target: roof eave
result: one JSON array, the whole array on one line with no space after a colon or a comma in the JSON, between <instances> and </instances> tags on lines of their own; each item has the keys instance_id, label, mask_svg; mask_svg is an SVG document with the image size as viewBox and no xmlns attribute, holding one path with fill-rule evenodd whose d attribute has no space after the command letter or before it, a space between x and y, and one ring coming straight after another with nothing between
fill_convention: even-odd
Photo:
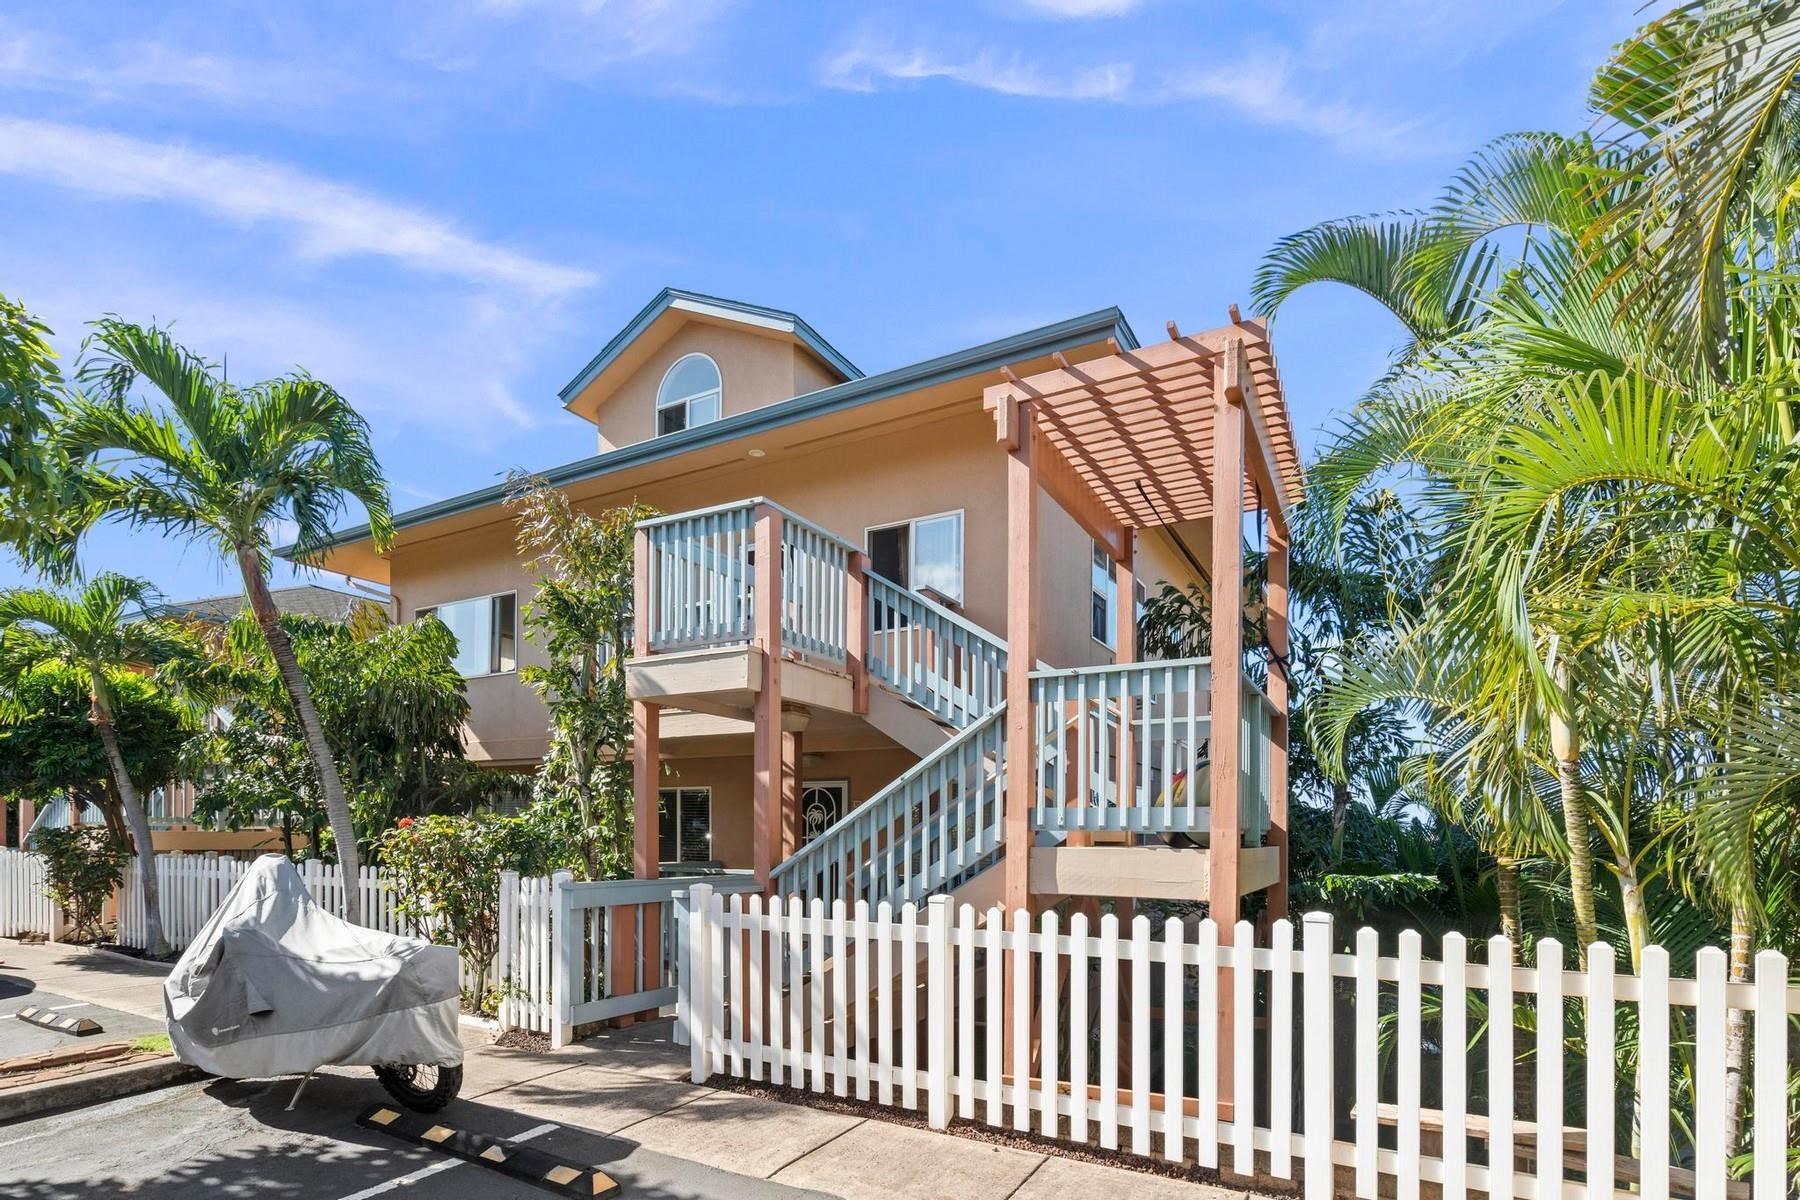
<instances>
[{"instance_id":1,"label":"roof eave","mask_svg":"<svg viewBox=\"0 0 1800 1200\"><path fill-rule=\"evenodd\" d=\"M538 472L550 485L560 486L647 464L831 412L856 407L1026 359L1073 349L1106 337L1114 338L1122 349L1136 349L1140 344L1120 309L1111 307L882 373L851 380L676 433L653 438ZM396 530L418 526L489 506L504 499L508 485L504 482L397 514L392 520ZM371 536L367 524L333 534L324 550L354 544ZM276 556L291 558L292 544L275 549Z\"/></svg>"},{"instance_id":2,"label":"roof eave","mask_svg":"<svg viewBox=\"0 0 1800 1200\"><path fill-rule=\"evenodd\" d=\"M664 288L619 331L558 393L564 407L569 408L582 392L664 313L676 308L705 313L710 311L729 319L746 320L772 330L790 334L848 381L863 378L863 372L825 339L802 318L794 313L674 288Z\"/></svg>"}]
</instances>

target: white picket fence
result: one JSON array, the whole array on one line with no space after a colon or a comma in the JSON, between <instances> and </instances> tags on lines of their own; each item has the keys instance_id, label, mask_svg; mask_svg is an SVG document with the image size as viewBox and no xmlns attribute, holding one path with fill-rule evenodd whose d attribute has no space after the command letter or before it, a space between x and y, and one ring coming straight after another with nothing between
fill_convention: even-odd
<instances>
[{"instance_id":1,"label":"white picket fence","mask_svg":"<svg viewBox=\"0 0 1800 1200\"><path fill-rule=\"evenodd\" d=\"M1360 931L1353 954L1334 953L1330 916L1308 915L1299 948L1290 922L1275 922L1269 947L1258 947L1247 923L1222 947L1214 924L1168 921L1158 937L1142 915L1124 932L1109 914L1094 933L1077 913L1065 933L1053 911L1033 930L1026 914L953 912L947 898L897 911L771 905L694 888L688 920L689 970L682 972L681 1007L696 1082L722 1073L914 1109L924 1106L934 1127L958 1118L1230 1171L1304 1180L1308 1197L1331 1197L1338 1170L1357 1196L1416 1200L1424 1183L1455 1200L1477 1190L1495 1198L1607 1197L1632 1184L1649 1200L1748 1193L1758 1200L1787 1197L1788 1020L1800 1007L1781 954L1758 955L1754 983L1728 984L1724 952L1701 950L1694 979L1671 979L1666 951L1646 952L1643 976L1617 975L1610 949L1595 947L1586 972L1562 969L1562 947L1541 941L1534 966L1515 965L1506 940L1490 940L1485 963L1469 961L1464 938L1446 937L1443 961L1424 961L1418 933L1401 934L1397 956L1380 956L1374 931ZM1747 1137L1757 1165L1750 1187L1727 1183L1725 1037L1730 1010L1745 1010L1752 1028ZM1622 1005L1641 1036L1640 1078L1621 1083L1615 1061ZM1566 1037L1585 1045L1585 1113L1565 1103ZM1522 1120L1513 1088L1519 1059L1534 1060L1536 1103ZM1671 1095L1671 1056L1695 1047L1691 1094ZM1683 1164L1672 1158L1671 1117L1694 1135ZM1635 1158L1619 1152L1629 1142L1620 1111L1639 1113ZM1487 1022L1486 1013L1512 1013L1533 1036L1515 1038L1515 1021ZM1234 1018L1224 1030L1216 1015L1229 996ZM1427 1030L1437 1077L1426 1081Z\"/></svg>"},{"instance_id":2,"label":"white picket fence","mask_svg":"<svg viewBox=\"0 0 1800 1200\"><path fill-rule=\"evenodd\" d=\"M42 933L47 936L54 932L55 906L44 893L46 881L43 861L39 855L0 846L0 936L15 936L26 933Z\"/></svg>"},{"instance_id":3,"label":"white picket fence","mask_svg":"<svg viewBox=\"0 0 1800 1200\"><path fill-rule=\"evenodd\" d=\"M500 1013L502 1027L549 1031L551 1014L550 967L553 957L548 916L551 879L504 875L500 908L500 951L480 981L464 968L461 982L464 989L499 989L506 998ZM158 854L159 909L165 938L176 951L187 947L249 868L249 862L215 854ZM0 847L0 937L30 932L56 933L56 907L44 893L45 877L41 855ZM415 932L396 907L394 894L377 867L361 867L358 885L363 925L385 932L410 935ZM149 948L138 863L134 860L126 866L112 906L117 915L117 940L122 946ZM315 903L340 916L344 913L344 887L336 865L306 859L295 865Z\"/></svg>"}]
</instances>

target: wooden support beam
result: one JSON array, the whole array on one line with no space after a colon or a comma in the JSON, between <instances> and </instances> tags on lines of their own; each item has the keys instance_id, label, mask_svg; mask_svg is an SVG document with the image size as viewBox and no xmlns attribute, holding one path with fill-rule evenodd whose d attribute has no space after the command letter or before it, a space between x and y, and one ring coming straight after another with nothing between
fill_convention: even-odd
<instances>
[{"instance_id":1,"label":"wooden support beam","mask_svg":"<svg viewBox=\"0 0 1800 1200\"><path fill-rule=\"evenodd\" d=\"M1268 672L1266 693L1274 711L1271 719L1270 792L1270 825L1266 844L1279 854L1279 876L1269 895L1266 911L1270 922L1288 916L1289 852L1288 741L1289 681L1286 663L1290 650L1289 609L1289 546L1286 531L1272 532L1268 541L1266 619L1271 660Z\"/></svg>"},{"instance_id":2,"label":"wooden support beam","mask_svg":"<svg viewBox=\"0 0 1800 1200\"><path fill-rule=\"evenodd\" d=\"M1039 487L1038 452L1042 442L1034 430L1035 416L1029 404L1016 406L1018 440L1007 463L1008 550L1005 567L1009 581L1006 636L1008 647L1006 690L1007 753L1004 822L1004 908L1008 914L1029 905L1030 813L1035 801L1035 766L1030 675L1037 660L1038 519L1037 506Z\"/></svg>"},{"instance_id":3,"label":"wooden support beam","mask_svg":"<svg viewBox=\"0 0 1800 1200\"><path fill-rule=\"evenodd\" d=\"M754 532L755 560L755 610L753 618L753 639L762 659L762 676L754 707L753 762L752 866L758 883L767 886L780 849L783 738L781 692L781 512L766 503L756 509Z\"/></svg>"},{"instance_id":4,"label":"wooden support beam","mask_svg":"<svg viewBox=\"0 0 1800 1200\"><path fill-rule=\"evenodd\" d=\"M1237 352L1242 362L1238 373L1244 395L1243 408L1247 417L1247 449L1253 476L1260 486L1267 506L1284 531L1290 529L1290 509L1284 479L1274 453L1254 374L1249 368L1247 360L1242 359L1243 351L1240 343Z\"/></svg>"},{"instance_id":5,"label":"wooden support beam","mask_svg":"<svg viewBox=\"0 0 1800 1200\"><path fill-rule=\"evenodd\" d=\"M1128 531L1114 514L1118 510L1104 502L1089 483L1039 431L1034 428L1032 454L1040 488L1081 526L1084 531L1107 547L1108 554L1116 558L1123 550ZM1121 495L1113 501L1122 507L1128 501Z\"/></svg>"},{"instance_id":6,"label":"wooden support beam","mask_svg":"<svg viewBox=\"0 0 1800 1200\"><path fill-rule=\"evenodd\" d=\"M858 715L867 715L869 708L869 680L867 659L870 630L869 625L867 573L869 566L868 554L859 551L849 555L847 567L846 597L846 667L852 682L852 711Z\"/></svg>"},{"instance_id":7,"label":"wooden support beam","mask_svg":"<svg viewBox=\"0 0 1800 1200\"><path fill-rule=\"evenodd\" d=\"M1239 911L1238 880L1242 825L1240 743L1243 633L1242 626L1242 493L1244 425L1241 353L1227 353L1215 399L1212 477L1215 482L1212 522L1212 623L1210 725L1210 840L1209 913L1217 926L1221 946L1231 944ZM1220 1077L1222 1089L1232 1078L1232 993L1222 978L1218 1004Z\"/></svg>"}]
</instances>

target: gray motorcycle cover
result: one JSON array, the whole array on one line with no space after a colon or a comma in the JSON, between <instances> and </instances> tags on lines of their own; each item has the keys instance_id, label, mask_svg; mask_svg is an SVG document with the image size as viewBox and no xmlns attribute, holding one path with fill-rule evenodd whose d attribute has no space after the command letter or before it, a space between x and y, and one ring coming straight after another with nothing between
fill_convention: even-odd
<instances>
[{"instance_id":1,"label":"gray motorcycle cover","mask_svg":"<svg viewBox=\"0 0 1800 1200\"><path fill-rule=\"evenodd\" d=\"M258 858L183 954L164 986L167 1023L176 1058L213 1074L233 1078L255 1078L310 1071L322 1066L396 1064L451 1066L462 1063L463 1051L458 1035L459 963L455 949L351 925L314 904L294 866L278 854Z\"/></svg>"}]
</instances>

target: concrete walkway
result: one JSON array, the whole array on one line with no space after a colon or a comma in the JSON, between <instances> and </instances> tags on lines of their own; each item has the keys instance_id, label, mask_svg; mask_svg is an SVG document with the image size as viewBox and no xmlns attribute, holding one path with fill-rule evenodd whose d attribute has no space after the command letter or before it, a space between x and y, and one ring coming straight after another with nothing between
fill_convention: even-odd
<instances>
[{"instance_id":1,"label":"concrete walkway","mask_svg":"<svg viewBox=\"0 0 1800 1200\"><path fill-rule=\"evenodd\" d=\"M742 1176L857 1200L1044 1200L1071 1195L1137 1200L1214 1200L1246 1194L1002 1146L856 1115L838 1114L689 1083L687 1050L671 1044L667 1020L607 1034L551 1054L488 1046L486 1030L464 1026L468 1051L462 1095L444 1114L453 1125L459 1110L500 1110L628 1142L652 1152ZM23 978L47 991L131 1013L160 1017L162 968L72 947L27 946L0 938L0 977ZM356 1075L373 1088L373 1078L358 1068Z\"/></svg>"}]
</instances>

